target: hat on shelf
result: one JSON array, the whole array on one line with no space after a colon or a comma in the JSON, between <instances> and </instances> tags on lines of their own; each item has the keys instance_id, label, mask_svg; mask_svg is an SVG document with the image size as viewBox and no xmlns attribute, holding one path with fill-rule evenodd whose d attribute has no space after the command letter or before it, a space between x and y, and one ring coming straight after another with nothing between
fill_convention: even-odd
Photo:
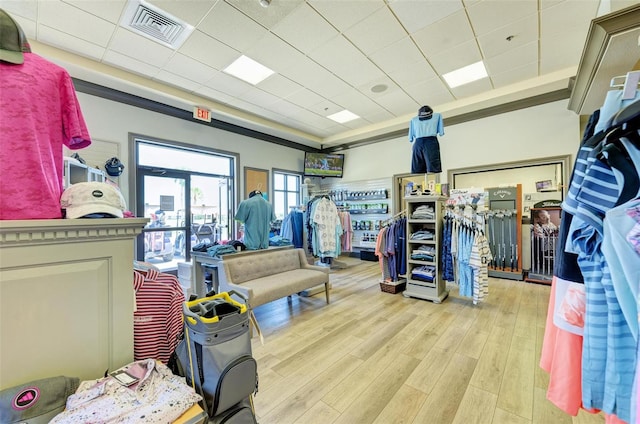
<instances>
[{"instance_id":1,"label":"hat on shelf","mask_svg":"<svg viewBox=\"0 0 640 424\"><path fill-rule=\"evenodd\" d=\"M22 64L24 61L24 57L23 53L31 51L27 38L18 23L8 14L2 9L0 9L0 61L3 61L14 64Z\"/></svg>"},{"instance_id":2,"label":"hat on shelf","mask_svg":"<svg viewBox=\"0 0 640 424\"><path fill-rule=\"evenodd\" d=\"M427 120L431 118L432 117L433 111L431 107L424 105L426 106L422 106L419 110L418 116L420 120Z\"/></svg>"},{"instance_id":3,"label":"hat on shelf","mask_svg":"<svg viewBox=\"0 0 640 424\"><path fill-rule=\"evenodd\" d=\"M110 184L102 182L82 182L71 185L64 191L61 197L61 207L66 210L66 218L99 217L110 217L123 218L123 213L126 208L125 201L119 189Z\"/></svg>"}]
</instances>

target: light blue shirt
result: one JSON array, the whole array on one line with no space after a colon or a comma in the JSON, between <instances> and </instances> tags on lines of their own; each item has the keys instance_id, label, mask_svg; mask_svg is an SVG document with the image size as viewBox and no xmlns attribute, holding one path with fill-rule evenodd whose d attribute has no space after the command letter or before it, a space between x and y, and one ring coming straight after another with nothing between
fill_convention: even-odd
<instances>
[{"instance_id":1,"label":"light blue shirt","mask_svg":"<svg viewBox=\"0 0 640 424\"><path fill-rule=\"evenodd\" d=\"M240 222L244 223L245 228L244 243L248 250L265 249L269 247L269 235L271 224L276 218L274 211L273 206L260 195L256 195L248 199L244 200L239 204L235 219Z\"/></svg>"},{"instance_id":2,"label":"light blue shirt","mask_svg":"<svg viewBox=\"0 0 640 424\"><path fill-rule=\"evenodd\" d=\"M444 135L444 128L441 114L437 113L433 113L431 119L420 120L418 116L414 117L410 122L409 135L409 141L412 142L417 138L434 136L439 135Z\"/></svg>"}]
</instances>

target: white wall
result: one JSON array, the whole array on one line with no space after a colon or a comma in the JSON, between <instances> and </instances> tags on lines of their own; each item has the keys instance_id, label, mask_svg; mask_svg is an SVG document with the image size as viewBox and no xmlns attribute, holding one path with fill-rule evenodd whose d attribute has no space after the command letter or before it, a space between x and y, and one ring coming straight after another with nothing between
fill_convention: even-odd
<instances>
[{"instance_id":1,"label":"white wall","mask_svg":"<svg viewBox=\"0 0 640 424\"><path fill-rule=\"evenodd\" d=\"M448 169L470 167L562 155L574 155L579 146L580 139L579 116L567 109L567 99L526 109L519 110L461 124L445 127L445 135L439 138L443 171L440 177L441 182L446 182ZM398 174L407 174L411 172L411 159L412 145L404 135L404 137L351 149L345 151L345 162L344 181L352 181L363 180Z\"/></svg>"},{"instance_id":2,"label":"white wall","mask_svg":"<svg viewBox=\"0 0 640 424\"><path fill-rule=\"evenodd\" d=\"M128 174L135 168L128 156L128 140L129 132L167 140L208 147L229 152L238 153L240 157L239 181L238 190L242 194L244 166L271 170L272 167L301 172L304 156L303 151L257 140L249 137L191 122L82 93L77 93L79 101L91 137L99 143L101 141L119 144L120 159L126 166L124 173L117 179L126 199L129 200ZM82 156L82 150L77 152Z\"/></svg>"}]
</instances>

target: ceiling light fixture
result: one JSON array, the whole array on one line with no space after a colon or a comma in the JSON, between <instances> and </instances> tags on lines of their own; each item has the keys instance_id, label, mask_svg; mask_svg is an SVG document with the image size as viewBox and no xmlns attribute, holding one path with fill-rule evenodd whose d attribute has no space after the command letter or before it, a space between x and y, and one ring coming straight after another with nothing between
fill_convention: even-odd
<instances>
[{"instance_id":1,"label":"ceiling light fixture","mask_svg":"<svg viewBox=\"0 0 640 424\"><path fill-rule=\"evenodd\" d=\"M380 93L386 91L388 88L388 86L384 84L378 84L371 87L371 91L374 93Z\"/></svg>"},{"instance_id":2,"label":"ceiling light fixture","mask_svg":"<svg viewBox=\"0 0 640 424\"><path fill-rule=\"evenodd\" d=\"M449 87L453 88L478 80L488 76L486 69L483 62L481 61L475 63L442 75Z\"/></svg>"},{"instance_id":3,"label":"ceiling light fixture","mask_svg":"<svg viewBox=\"0 0 640 424\"><path fill-rule=\"evenodd\" d=\"M222 71L226 73L243 80L251 84L256 85L274 73L274 71L246 56L242 55L235 61Z\"/></svg>"},{"instance_id":4,"label":"ceiling light fixture","mask_svg":"<svg viewBox=\"0 0 640 424\"><path fill-rule=\"evenodd\" d=\"M259 3L261 6L266 8L267 7L271 4L271 0L259 0Z\"/></svg>"},{"instance_id":5,"label":"ceiling light fixture","mask_svg":"<svg viewBox=\"0 0 640 424\"><path fill-rule=\"evenodd\" d=\"M331 115L327 116L327 118L339 123L344 123L360 118L359 116L347 110L343 110L343 111L335 113Z\"/></svg>"}]
</instances>

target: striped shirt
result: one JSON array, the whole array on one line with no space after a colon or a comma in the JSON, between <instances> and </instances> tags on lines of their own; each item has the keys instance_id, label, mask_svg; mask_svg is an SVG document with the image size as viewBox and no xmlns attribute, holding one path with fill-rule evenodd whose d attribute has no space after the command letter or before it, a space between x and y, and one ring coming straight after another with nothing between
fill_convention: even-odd
<instances>
[{"instance_id":1,"label":"striped shirt","mask_svg":"<svg viewBox=\"0 0 640 424\"><path fill-rule=\"evenodd\" d=\"M143 272L134 270L134 286L136 301L136 310L134 314L134 359L139 360L151 358L158 360L166 364L178 343L178 337L182 332L183 328L182 311L182 305L185 301L183 292L178 279L173 275L150 270Z\"/></svg>"}]
</instances>

